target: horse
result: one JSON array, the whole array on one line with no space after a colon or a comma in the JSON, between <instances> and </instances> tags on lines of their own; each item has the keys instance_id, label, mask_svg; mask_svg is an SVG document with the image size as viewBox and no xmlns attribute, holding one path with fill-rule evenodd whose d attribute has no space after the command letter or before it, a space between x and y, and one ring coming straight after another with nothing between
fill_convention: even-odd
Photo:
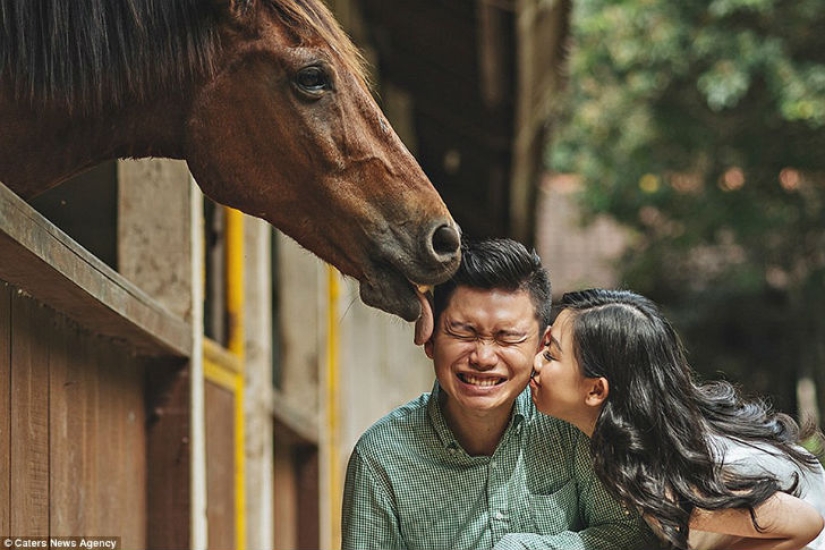
<instances>
[{"instance_id":1,"label":"horse","mask_svg":"<svg viewBox=\"0 0 825 550\"><path fill-rule=\"evenodd\" d=\"M392 128L374 100L363 57L321 0L0 0L0 181L22 197L28 199L104 161L119 158L164 157L185 160L202 191L213 200L266 220L345 275L358 279L363 303L425 326L417 341L428 335L426 288L450 278L460 259L460 231L435 188Z\"/></svg>"}]
</instances>

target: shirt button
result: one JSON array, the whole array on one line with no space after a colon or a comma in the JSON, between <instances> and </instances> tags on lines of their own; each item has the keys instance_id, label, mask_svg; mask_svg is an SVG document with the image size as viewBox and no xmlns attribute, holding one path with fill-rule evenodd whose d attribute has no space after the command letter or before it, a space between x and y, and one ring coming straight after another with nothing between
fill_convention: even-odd
<instances>
[{"instance_id":1,"label":"shirt button","mask_svg":"<svg viewBox=\"0 0 825 550\"><path fill-rule=\"evenodd\" d=\"M501 511L497 511L494 516L494 517L496 520L500 520L504 519L504 515Z\"/></svg>"},{"instance_id":2,"label":"shirt button","mask_svg":"<svg viewBox=\"0 0 825 550\"><path fill-rule=\"evenodd\" d=\"M491 460L491 468L495 469L497 467L497 463L494 459L492 462Z\"/></svg>"}]
</instances>

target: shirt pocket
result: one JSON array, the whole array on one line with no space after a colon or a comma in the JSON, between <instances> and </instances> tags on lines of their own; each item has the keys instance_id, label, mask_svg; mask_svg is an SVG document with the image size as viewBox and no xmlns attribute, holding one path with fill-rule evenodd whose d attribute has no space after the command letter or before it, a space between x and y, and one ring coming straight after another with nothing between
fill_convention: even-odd
<instances>
[{"instance_id":1,"label":"shirt pocket","mask_svg":"<svg viewBox=\"0 0 825 550\"><path fill-rule=\"evenodd\" d=\"M530 516L534 533L545 535L551 535L570 530L579 530L580 526L578 508L578 494L576 482L571 480L555 492L548 494L528 493L528 503Z\"/></svg>"}]
</instances>

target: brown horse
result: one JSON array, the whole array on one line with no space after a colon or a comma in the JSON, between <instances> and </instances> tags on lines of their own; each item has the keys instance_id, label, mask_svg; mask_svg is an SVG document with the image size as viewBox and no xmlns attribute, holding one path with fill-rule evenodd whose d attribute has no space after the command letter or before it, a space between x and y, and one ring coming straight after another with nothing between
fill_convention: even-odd
<instances>
[{"instance_id":1,"label":"brown horse","mask_svg":"<svg viewBox=\"0 0 825 550\"><path fill-rule=\"evenodd\" d=\"M459 230L427 177L391 128L371 96L360 55L320 0L0 0L0 181L27 199L107 159L152 156L184 159L204 192L215 200L265 219L342 272L360 280L362 301L411 321L419 317L423 301L415 286L441 282L456 269L459 256Z\"/></svg>"}]
</instances>

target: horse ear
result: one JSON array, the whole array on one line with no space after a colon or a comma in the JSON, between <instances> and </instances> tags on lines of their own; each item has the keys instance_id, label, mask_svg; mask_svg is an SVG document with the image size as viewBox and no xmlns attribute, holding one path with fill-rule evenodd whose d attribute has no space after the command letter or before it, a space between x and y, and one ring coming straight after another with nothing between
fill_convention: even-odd
<instances>
[{"instance_id":1,"label":"horse ear","mask_svg":"<svg viewBox=\"0 0 825 550\"><path fill-rule=\"evenodd\" d=\"M255 12L259 0L212 0L218 9L223 13L228 15L234 19L245 19Z\"/></svg>"}]
</instances>

